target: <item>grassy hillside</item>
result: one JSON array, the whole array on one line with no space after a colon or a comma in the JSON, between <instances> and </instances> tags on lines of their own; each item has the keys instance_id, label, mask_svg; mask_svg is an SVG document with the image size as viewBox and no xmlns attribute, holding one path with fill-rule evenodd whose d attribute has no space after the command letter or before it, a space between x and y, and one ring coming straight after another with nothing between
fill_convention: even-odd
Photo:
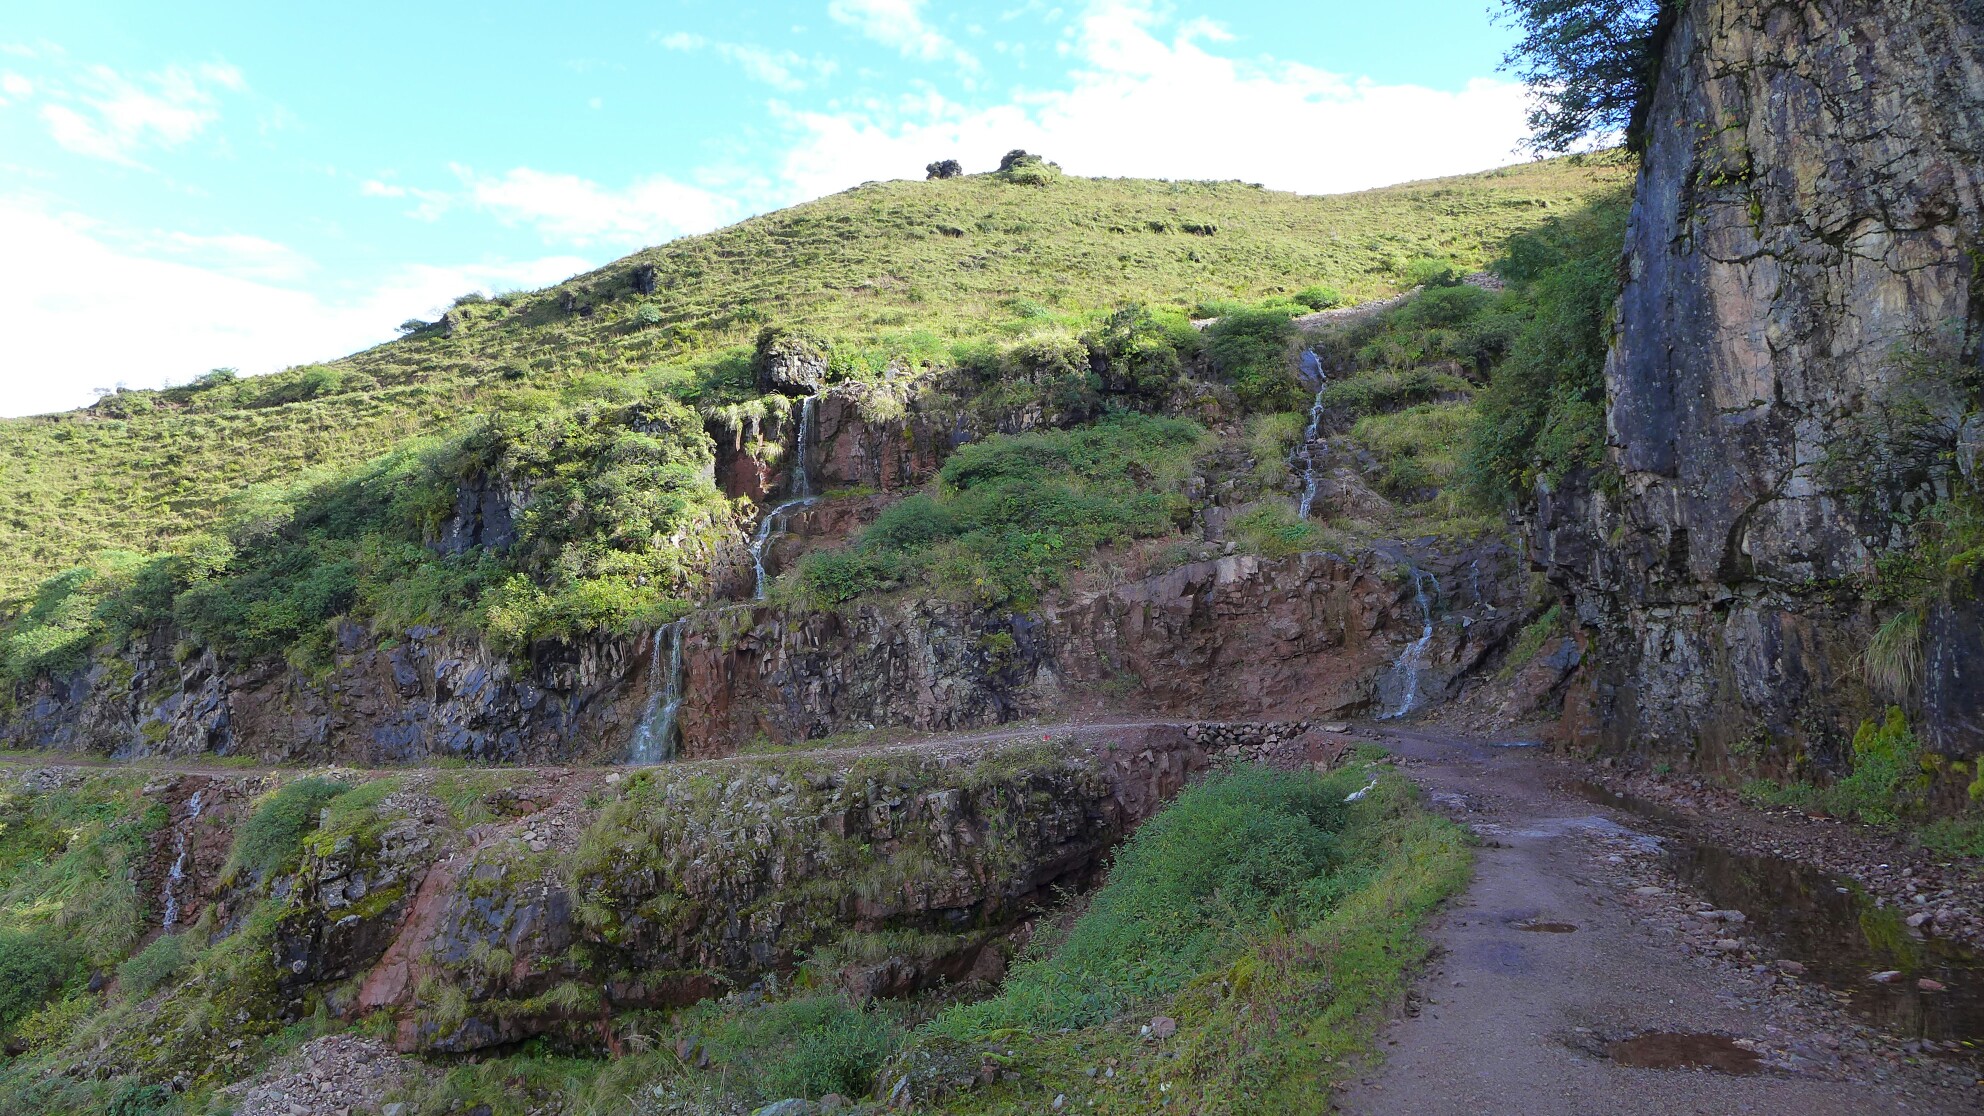
<instances>
[{"instance_id":1,"label":"grassy hillside","mask_svg":"<svg viewBox=\"0 0 1984 1116\"><path fill-rule=\"evenodd\" d=\"M1393 291L1420 257L1478 266L1508 237L1627 179L1624 168L1556 161L1348 195L1310 198L1238 184L1056 178L1037 186L986 174L945 181L877 183L639 253L545 291L461 301L429 329L339 361L245 381L220 377L162 392L123 392L83 411L0 423L0 602L19 599L41 580L106 548L150 553L179 544L214 524L241 488L367 461L419 434L449 434L519 389L573 390L576 384L634 377L684 380L683 401L708 406L745 395L745 343L766 323L801 326L834 342L835 359L856 376L895 360L943 362L958 343L989 336L1014 341L1129 302L1213 311L1223 302L1305 292L1313 300L1357 300Z\"/></svg>"}]
</instances>

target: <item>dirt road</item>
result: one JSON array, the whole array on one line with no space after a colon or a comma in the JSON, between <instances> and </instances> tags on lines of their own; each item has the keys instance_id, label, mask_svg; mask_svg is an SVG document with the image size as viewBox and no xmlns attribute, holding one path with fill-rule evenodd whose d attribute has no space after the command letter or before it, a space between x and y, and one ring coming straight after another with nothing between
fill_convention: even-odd
<instances>
[{"instance_id":1,"label":"dirt road","mask_svg":"<svg viewBox=\"0 0 1984 1116\"><path fill-rule=\"evenodd\" d=\"M1874 1032L1833 1007L1827 990L1783 974L1771 946L1723 914L1708 933L1730 935L1704 950L1689 945L1701 905L1661 871L1661 843L1634 828L1635 820L1551 786L1564 780L1561 766L1524 751L1400 729L1387 741L1439 808L1474 828L1483 837L1475 879L1466 894L1428 929L1438 951L1406 1011L1379 1038L1383 1062L1338 1099L1341 1112L1425 1116L1749 1113L1856 1116L1879 1113L1978 1113L1984 1106L1974 1067L1945 1056L1909 1058L1896 1039Z\"/></svg>"}]
</instances>

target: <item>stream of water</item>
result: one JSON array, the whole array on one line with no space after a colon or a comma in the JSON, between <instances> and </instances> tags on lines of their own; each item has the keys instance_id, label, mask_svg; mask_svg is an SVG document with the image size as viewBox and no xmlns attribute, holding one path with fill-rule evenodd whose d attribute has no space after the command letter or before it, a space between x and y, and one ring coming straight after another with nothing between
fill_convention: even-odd
<instances>
[{"instance_id":1,"label":"stream of water","mask_svg":"<svg viewBox=\"0 0 1984 1116\"><path fill-rule=\"evenodd\" d=\"M1394 665L1392 673L1393 688L1402 693L1397 709L1379 715L1380 720L1399 719L1411 713L1419 700L1420 678L1426 664L1426 654L1434 637L1433 596L1439 592L1438 581L1430 574L1415 566L1410 569L1414 580L1416 600L1422 617L1422 635L1404 650ZM1430 584L1432 588L1432 596L1427 592Z\"/></svg>"},{"instance_id":2,"label":"stream of water","mask_svg":"<svg viewBox=\"0 0 1984 1116\"><path fill-rule=\"evenodd\" d=\"M174 859L162 888L162 897L164 909L162 924L164 930L169 933L179 920L179 906L176 891L184 876L185 866L189 856L187 830L199 816L202 808L202 792L196 790L188 800L188 812L185 821L173 828Z\"/></svg>"},{"instance_id":3,"label":"stream of water","mask_svg":"<svg viewBox=\"0 0 1984 1116\"><path fill-rule=\"evenodd\" d=\"M677 719L683 695L683 652L682 621L677 621L656 629L651 653L649 702L630 744L628 762L634 764L657 764L673 759L677 751Z\"/></svg>"},{"instance_id":4,"label":"stream of water","mask_svg":"<svg viewBox=\"0 0 1984 1116\"><path fill-rule=\"evenodd\" d=\"M1668 835L1666 861L1679 878L1717 908L1744 911L1753 930L1771 942L1775 954L1804 964L1807 978L1831 988L1844 1006L1897 1034L1935 1040L1984 1041L1984 957L1954 942L1908 929L1903 919L1912 909L1882 905L1857 883L1785 857L1743 852L1700 839L1683 816L1659 804L1589 783L1573 788L1591 800L1631 812ZM1940 993L1923 990L1916 982L1926 976L1946 986ZM1902 979L1877 983L1870 973L1898 971Z\"/></svg>"},{"instance_id":5,"label":"stream of water","mask_svg":"<svg viewBox=\"0 0 1984 1116\"><path fill-rule=\"evenodd\" d=\"M764 563L764 553L771 541L779 535L783 517L792 510L809 506L816 502L811 479L809 450L812 442L817 397L809 395L802 400L799 426L794 448L795 460L794 480L787 500L766 512L759 522L750 547L755 577L753 600L763 600L766 594L767 572Z\"/></svg>"},{"instance_id":6,"label":"stream of water","mask_svg":"<svg viewBox=\"0 0 1984 1116\"><path fill-rule=\"evenodd\" d=\"M1299 518L1308 519L1318 490L1317 455L1315 443L1319 437L1324 408L1324 391L1327 385L1326 371L1314 350L1304 350L1301 357L1301 371L1304 379L1315 384L1316 392L1310 412L1310 420L1305 432L1303 448L1304 472L1304 486L1299 509Z\"/></svg>"}]
</instances>

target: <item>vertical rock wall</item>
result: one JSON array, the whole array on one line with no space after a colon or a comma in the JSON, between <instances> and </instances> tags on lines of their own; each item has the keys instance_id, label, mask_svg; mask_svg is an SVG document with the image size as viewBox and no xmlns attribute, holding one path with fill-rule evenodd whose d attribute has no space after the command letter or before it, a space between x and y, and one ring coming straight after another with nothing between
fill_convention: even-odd
<instances>
[{"instance_id":1,"label":"vertical rock wall","mask_svg":"<svg viewBox=\"0 0 1984 1116\"><path fill-rule=\"evenodd\" d=\"M1536 536L1541 559L1579 595L1584 618L1606 631L1608 674L1598 680L1595 712L1611 742L1699 750L1709 763L1728 750L1834 751L1877 702L1861 680L1857 657L1879 619L1850 587L1890 538L1889 525L1857 521L1852 507L1824 491L1819 468L1846 419L1897 374L1900 351L1973 351L1981 313L1976 288L1984 205L1984 7L1964 0L1692 0L1668 42L1627 247L1627 278L1608 372L1610 457L1620 481L1616 492L1567 491L1545 497ZM1984 665L1930 648L1932 702L1916 712L1933 744L1970 751L1977 741L1963 726L1984 690L1958 679ZM1960 636L1975 623L1942 624Z\"/></svg>"}]
</instances>

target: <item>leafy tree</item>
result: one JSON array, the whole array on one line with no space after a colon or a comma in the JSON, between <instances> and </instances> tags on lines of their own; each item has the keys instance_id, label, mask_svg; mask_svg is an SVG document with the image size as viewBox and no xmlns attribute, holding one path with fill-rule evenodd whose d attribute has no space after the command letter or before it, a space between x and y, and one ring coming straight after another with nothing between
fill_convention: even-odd
<instances>
[{"instance_id":1,"label":"leafy tree","mask_svg":"<svg viewBox=\"0 0 1984 1116\"><path fill-rule=\"evenodd\" d=\"M926 166L927 179L949 179L961 176L964 172L961 165L956 159L947 159L933 162Z\"/></svg>"},{"instance_id":2,"label":"leafy tree","mask_svg":"<svg viewBox=\"0 0 1984 1116\"><path fill-rule=\"evenodd\" d=\"M1589 136L1623 131L1628 148L1638 151L1643 143L1646 115L1659 72L1660 56L1682 0L1503 0L1506 17L1524 36L1503 60L1533 92L1534 100L1528 121L1532 131L1531 145L1539 152L1563 152Z\"/></svg>"}]
</instances>

